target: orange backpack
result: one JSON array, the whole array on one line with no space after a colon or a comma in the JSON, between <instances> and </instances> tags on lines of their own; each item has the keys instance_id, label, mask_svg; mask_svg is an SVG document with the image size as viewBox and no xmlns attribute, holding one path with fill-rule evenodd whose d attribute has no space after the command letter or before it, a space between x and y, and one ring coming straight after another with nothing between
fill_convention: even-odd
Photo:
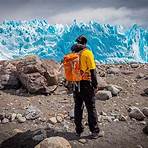
<instances>
[{"instance_id":1,"label":"orange backpack","mask_svg":"<svg viewBox=\"0 0 148 148\"><path fill-rule=\"evenodd\" d=\"M65 54L63 63L65 72L65 77L67 81L77 82L83 79L82 78L80 71L80 53L71 53L66 55Z\"/></svg>"}]
</instances>

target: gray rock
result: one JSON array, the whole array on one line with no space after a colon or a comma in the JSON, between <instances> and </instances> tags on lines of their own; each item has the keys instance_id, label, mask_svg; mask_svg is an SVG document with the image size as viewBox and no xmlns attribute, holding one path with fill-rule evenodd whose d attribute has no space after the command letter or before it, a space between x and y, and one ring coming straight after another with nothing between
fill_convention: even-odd
<instances>
[{"instance_id":1,"label":"gray rock","mask_svg":"<svg viewBox=\"0 0 148 148\"><path fill-rule=\"evenodd\" d=\"M61 123L63 121L63 117L59 115L56 116L57 122Z\"/></svg>"},{"instance_id":2,"label":"gray rock","mask_svg":"<svg viewBox=\"0 0 148 148\"><path fill-rule=\"evenodd\" d=\"M98 137L104 137L105 133L105 132L101 130L99 133Z\"/></svg>"},{"instance_id":3,"label":"gray rock","mask_svg":"<svg viewBox=\"0 0 148 148\"><path fill-rule=\"evenodd\" d=\"M129 114L129 117L132 118L133 118L140 121L144 120L145 116L144 115L140 110L139 108L137 108L133 109Z\"/></svg>"},{"instance_id":4,"label":"gray rock","mask_svg":"<svg viewBox=\"0 0 148 148\"><path fill-rule=\"evenodd\" d=\"M49 119L49 123L54 124L58 123L57 122L57 121L56 117L52 117Z\"/></svg>"},{"instance_id":5,"label":"gray rock","mask_svg":"<svg viewBox=\"0 0 148 148\"><path fill-rule=\"evenodd\" d=\"M144 88L144 93L148 95L148 88L146 88L145 90Z\"/></svg>"},{"instance_id":6,"label":"gray rock","mask_svg":"<svg viewBox=\"0 0 148 148\"><path fill-rule=\"evenodd\" d=\"M107 88L106 89L112 93L112 95L117 96L120 91L120 90L113 85L109 85L105 87Z\"/></svg>"},{"instance_id":7,"label":"gray rock","mask_svg":"<svg viewBox=\"0 0 148 148\"><path fill-rule=\"evenodd\" d=\"M33 106L29 106L26 111L25 116L27 120L33 120L39 118L41 114L41 112L37 107Z\"/></svg>"},{"instance_id":8,"label":"gray rock","mask_svg":"<svg viewBox=\"0 0 148 148\"><path fill-rule=\"evenodd\" d=\"M100 89L104 89L107 85L106 81L102 78L98 76L97 75L98 87Z\"/></svg>"},{"instance_id":9,"label":"gray rock","mask_svg":"<svg viewBox=\"0 0 148 148\"><path fill-rule=\"evenodd\" d=\"M3 120L5 118L5 114L3 113L1 113L0 116L0 120Z\"/></svg>"},{"instance_id":10,"label":"gray rock","mask_svg":"<svg viewBox=\"0 0 148 148\"><path fill-rule=\"evenodd\" d=\"M143 146L139 145L137 145L136 148L143 148Z\"/></svg>"},{"instance_id":11,"label":"gray rock","mask_svg":"<svg viewBox=\"0 0 148 148\"><path fill-rule=\"evenodd\" d=\"M74 109L72 109L69 113L70 118L73 119L74 117Z\"/></svg>"},{"instance_id":12,"label":"gray rock","mask_svg":"<svg viewBox=\"0 0 148 148\"><path fill-rule=\"evenodd\" d=\"M119 116L119 121L127 121L127 117L126 117L122 115Z\"/></svg>"},{"instance_id":13,"label":"gray rock","mask_svg":"<svg viewBox=\"0 0 148 148\"><path fill-rule=\"evenodd\" d=\"M143 125L146 125L146 121L140 121L139 123Z\"/></svg>"},{"instance_id":14,"label":"gray rock","mask_svg":"<svg viewBox=\"0 0 148 148\"><path fill-rule=\"evenodd\" d=\"M2 69L0 71L0 87L1 89L8 88L6 89L14 88L12 89L16 88L19 88L20 86L20 82L18 78L16 73L17 71L15 66L9 62L5 62L2 66Z\"/></svg>"},{"instance_id":15,"label":"gray rock","mask_svg":"<svg viewBox=\"0 0 148 148\"><path fill-rule=\"evenodd\" d=\"M138 68L139 66L139 64L131 64L131 68Z\"/></svg>"},{"instance_id":16,"label":"gray rock","mask_svg":"<svg viewBox=\"0 0 148 148\"><path fill-rule=\"evenodd\" d=\"M109 67L111 68L107 69L107 73L110 74L119 74L120 73L120 69L119 68Z\"/></svg>"},{"instance_id":17,"label":"gray rock","mask_svg":"<svg viewBox=\"0 0 148 148\"><path fill-rule=\"evenodd\" d=\"M96 99L99 100L100 100L104 101L109 99L113 96L112 95L110 91L101 90L103 91L98 91L96 94Z\"/></svg>"},{"instance_id":18,"label":"gray rock","mask_svg":"<svg viewBox=\"0 0 148 148\"><path fill-rule=\"evenodd\" d=\"M82 138L78 140L80 143L84 144L88 141L87 140Z\"/></svg>"},{"instance_id":19,"label":"gray rock","mask_svg":"<svg viewBox=\"0 0 148 148\"><path fill-rule=\"evenodd\" d=\"M130 112L135 109L138 110L139 110L139 108L134 106L132 106L128 108L128 112Z\"/></svg>"},{"instance_id":20,"label":"gray rock","mask_svg":"<svg viewBox=\"0 0 148 148\"><path fill-rule=\"evenodd\" d=\"M125 75L128 75L133 74L133 71L127 70L122 70L121 73Z\"/></svg>"},{"instance_id":21,"label":"gray rock","mask_svg":"<svg viewBox=\"0 0 148 148\"><path fill-rule=\"evenodd\" d=\"M17 119L19 123L23 123L27 120L26 119L25 117L18 117L18 119Z\"/></svg>"},{"instance_id":22,"label":"gray rock","mask_svg":"<svg viewBox=\"0 0 148 148\"><path fill-rule=\"evenodd\" d=\"M143 114L148 117L148 107L144 107L142 110Z\"/></svg>"},{"instance_id":23,"label":"gray rock","mask_svg":"<svg viewBox=\"0 0 148 148\"><path fill-rule=\"evenodd\" d=\"M14 121L17 116L17 114L13 113L12 113L11 117L11 121Z\"/></svg>"},{"instance_id":24,"label":"gray rock","mask_svg":"<svg viewBox=\"0 0 148 148\"><path fill-rule=\"evenodd\" d=\"M148 135L148 124L143 128L143 132Z\"/></svg>"},{"instance_id":25,"label":"gray rock","mask_svg":"<svg viewBox=\"0 0 148 148\"><path fill-rule=\"evenodd\" d=\"M59 73L58 72L59 64L55 62L52 60L45 60L43 61L38 58L39 57L33 56L28 56L19 62L16 67L18 73L19 79L23 85L28 91L28 92L33 93L41 93L50 94L50 89L49 91L48 86L56 85L58 82L58 77Z\"/></svg>"},{"instance_id":26,"label":"gray rock","mask_svg":"<svg viewBox=\"0 0 148 148\"><path fill-rule=\"evenodd\" d=\"M45 130L43 129L38 129L40 130L36 130L33 134L32 140L33 139L35 141L41 141L45 139L46 137L47 139L47 135Z\"/></svg>"},{"instance_id":27,"label":"gray rock","mask_svg":"<svg viewBox=\"0 0 148 148\"><path fill-rule=\"evenodd\" d=\"M4 124L9 122L10 121L6 118L5 118L0 122Z\"/></svg>"},{"instance_id":28,"label":"gray rock","mask_svg":"<svg viewBox=\"0 0 148 148\"><path fill-rule=\"evenodd\" d=\"M136 78L139 79L144 78L145 75L143 73L139 73Z\"/></svg>"},{"instance_id":29,"label":"gray rock","mask_svg":"<svg viewBox=\"0 0 148 148\"><path fill-rule=\"evenodd\" d=\"M35 146L35 148L71 148L71 146L69 142L65 139L62 137L57 137L59 136L55 137L52 137L44 139L42 142Z\"/></svg>"}]
</instances>

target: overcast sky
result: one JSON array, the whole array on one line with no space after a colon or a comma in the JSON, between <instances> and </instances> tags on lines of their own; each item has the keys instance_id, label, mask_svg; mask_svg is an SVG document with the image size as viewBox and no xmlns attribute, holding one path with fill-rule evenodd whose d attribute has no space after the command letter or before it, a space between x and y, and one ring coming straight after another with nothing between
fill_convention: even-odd
<instances>
[{"instance_id":1,"label":"overcast sky","mask_svg":"<svg viewBox=\"0 0 148 148\"><path fill-rule=\"evenodd\" d=\"M136 23L145 27L148 27L148 0L0 0L0 22L4 21L5 20L28 20L38 18L43 19L47 19L49 23L54 24L59 23L66 24L70 24L75 19L80 22L89 22L90 20L94 20L98 21L102 23L119 24L127 26L131 26L131 25Z\"/></svg>"}]
</instances>

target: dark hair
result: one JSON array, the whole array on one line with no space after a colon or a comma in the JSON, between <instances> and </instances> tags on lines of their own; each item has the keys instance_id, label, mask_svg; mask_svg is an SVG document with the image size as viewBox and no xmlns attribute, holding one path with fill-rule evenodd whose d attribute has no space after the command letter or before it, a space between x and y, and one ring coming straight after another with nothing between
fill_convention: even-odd
<instances>
[{"instance_id":1,"label":"dark hair","mask_svg":"<svg viewBox=\"0 0 148 148\"><path fill-rule=\"evenodd\" d=\"M76 42L79 44L85 45L87 42L87 40L85 36L83 35L79 36L76 40Z\"/></svg>"},{"instance_id":2,"label":"dark hair","mask_svg":"<svg viewBox=\"0 0 148 148\"><path fill-rule=\"evenodd\" d=\"M71 51L74 52L78 52L84 49L85 47L86 49L86 46L81 44L75 44L71 47Z\"/></svg>"}]
</instances>

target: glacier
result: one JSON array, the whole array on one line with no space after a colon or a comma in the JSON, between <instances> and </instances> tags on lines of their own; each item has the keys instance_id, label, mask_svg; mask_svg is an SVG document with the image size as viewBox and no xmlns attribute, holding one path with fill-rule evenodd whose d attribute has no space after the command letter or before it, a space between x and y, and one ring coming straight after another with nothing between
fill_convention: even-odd
<instances>
[{"instance_id":1,"label":"glacier","mask_svg":"<svg viewBox=\"0 0 148 148\"><path fill-rule=\"evenodd\" d=\"M45 20L40 20L34 19L36 20L24 21L5 21L0 24L0 60L9 60L18 59L28 55L38 55L42 59L51 59L55 60L59 62L62 60L64 55L72 51L70 49L75 42L75 39L80 35L85 35L88 40L88 45L87 43L88 48L92 50L95 56L96 61L103 63L122 63L133 62L148 63L148 30L141 27L135 24L129 28L126 28L120 25L115 26L108 24L102 24L98 22L92 21L88 23L78 22L75 19L72 24L68 25L56 24L50 24Z\"/></svg>"}]
</instances>

